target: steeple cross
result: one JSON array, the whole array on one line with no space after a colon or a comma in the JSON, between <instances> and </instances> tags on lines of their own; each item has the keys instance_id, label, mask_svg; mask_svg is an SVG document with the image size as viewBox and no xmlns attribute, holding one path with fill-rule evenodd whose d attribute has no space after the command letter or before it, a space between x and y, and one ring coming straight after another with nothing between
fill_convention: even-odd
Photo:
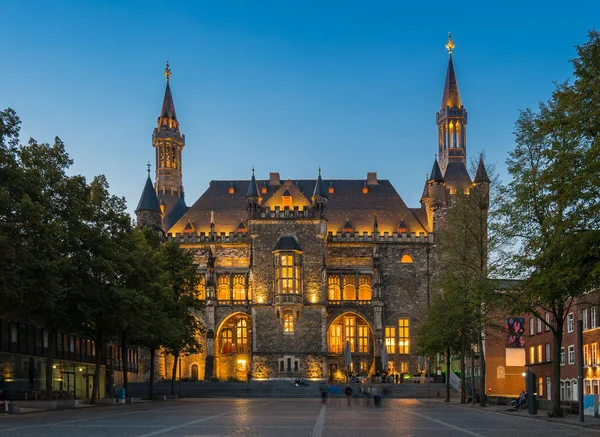
<instances>
[{"instance_id":1,"label":"steeple cross","mask_svg":"<svg viewBox=\"0 0 600 437\"><path fill-rule=\"evenodd\" d=\"M147 167L148 177L150 177L151 165L149 161L147 163Z\"/></svg>"},{"instance_id":2,"label":"steeple cross","mask_svg":"<svg viewBox=\"0 0 600 437\"><path fill-rule=\"evenodd\" d=\"M164 73L164 77L165 76L167 81L169 81L172 74L169 64L169 61L167 61L166 66Z\"/></svg>"},{"instance_id":3,"label":"steeple cross","mask_svg":"<svg viewBox=\"0 0 600 437\"><path fill-rule=\"evenodd\" d=\"M450 32L448 32L448 41L445 46L447 49L450 55L451 55L455 45L452 38L452 33Z\"/></svg>"}]
</instances>

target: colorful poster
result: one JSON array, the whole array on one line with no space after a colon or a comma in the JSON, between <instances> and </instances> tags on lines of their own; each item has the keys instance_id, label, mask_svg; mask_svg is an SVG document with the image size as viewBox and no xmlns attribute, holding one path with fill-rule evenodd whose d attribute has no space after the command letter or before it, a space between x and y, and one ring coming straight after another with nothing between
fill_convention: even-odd
<instances>
[{"instance_id":1,"label":"colorful poster","mask_svg":"<svg viewBox=\"0 0 600 437\"><path fill-rule=\"evenodd\" d=\"M525 329L524 326L525 321L524 318L508 318L506 322L506 348L524 348L525 339L523 338Z\"/></svg>"}]
</instances>

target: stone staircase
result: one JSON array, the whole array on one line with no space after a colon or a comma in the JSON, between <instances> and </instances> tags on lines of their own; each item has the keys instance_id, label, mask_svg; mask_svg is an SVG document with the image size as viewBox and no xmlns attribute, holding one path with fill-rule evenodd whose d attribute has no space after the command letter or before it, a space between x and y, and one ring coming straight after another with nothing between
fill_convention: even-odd
<instances>
[{"instance_id":1,"label":"stone staircase","mask_svg":"<svg viewBox=\"0 0 600 437\"><path fill-rule=\"evenodd\" d=\"M224 397L241 398L320 398L320 381L310 381L308 386L292 386L288 380L269 380L267 381L252 381L248 383L224 382L181 382L181 396L188 398ZM391 398L412 398L421 399L445 397L445 384L433 383L429 384L382 384ZM148 383L130 383L127 396L148 397ZM155 384L154 391L155 395L168 395L170 391L170 382L161 382ZM345 384L329 384L329 389L331 396L343 396ZM355 394L360 393L360 384L351 384ZM451 397L457 396L457 392L451 389ZM176 394L180 385L176 383Z\"/></svg>"}]
</instances>

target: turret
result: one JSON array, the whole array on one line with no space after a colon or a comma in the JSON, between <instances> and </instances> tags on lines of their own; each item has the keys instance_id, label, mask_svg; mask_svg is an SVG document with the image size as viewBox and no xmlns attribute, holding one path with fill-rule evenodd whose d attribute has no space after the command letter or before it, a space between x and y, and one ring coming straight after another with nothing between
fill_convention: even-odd
<instances>
[{"instance_id":1,"label":"turret","mask_svg":"<svg viewBox=\"0 0 600 437\"><path fill-rule=\"evenodd\" d=\"M164 207L163 228L166 232L187 210L184 198L182 179L182 151L185 145L185 137L181 132L174 105L170 84L171 72L168 61L164 74L167 80L161 111L157 121L157 125L153 133L153 145L156 151L156 190L159 201Z\"/></svg>"},{"instance_id":2,"label":"turret","mask_svg":"<svg viewBox=\"0 0 600 437\"><path fill-rule=\"evenodd\" d=\"M482 154L480 158L472 190L473 195L477 195L479 202L479 206L487 210L489 207L489 200L490 180L485 167Z\"/></svg>"},{"instance_id":3,"label":"turret","mask_svg":"<svg viewBox=\"0 0 600 437\"><path fill-rule=\"evenodd\" d=\"M312 198L313 205L315 209L319 216L325 217L326 213L328 199L328 195L321 177L321 169L319 168L318 172L318 176L313 193Z\"/></svg>"},{"instance_id":4,"label":"turret","mask_svg":"<svg viewBox=\"0 0 600 437\"><path fill-rule=\"evenodd\" d=\"M148 176L145 184L137 207L135 211L138 226L144 228L148 227L162 232L162 214L158 199L150 177L150 164L148 164Z\"/></svg>"},{"instance_id":5,"label":"turret","mask_svg":"<svg viewBox=\"0 0 600 437\"><path fill-rule=\"evenodd\" d=\"M261 197L259 193L254 173L254 168L252 168L252 175L247 191L246 196L247 204L248 218L253 218L258 216Z\"/></svg>"}]
</instances>

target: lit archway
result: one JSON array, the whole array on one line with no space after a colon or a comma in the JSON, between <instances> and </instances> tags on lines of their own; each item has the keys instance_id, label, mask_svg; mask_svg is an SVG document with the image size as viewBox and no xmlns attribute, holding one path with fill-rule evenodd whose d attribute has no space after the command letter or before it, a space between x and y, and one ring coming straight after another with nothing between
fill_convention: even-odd
<instances>
[{"instance_id":1,"label":"lit archway","mask_svg":"<svg viewBox=\"0 0 600 437\"><path fill-rule=\"evenodd\" d=\"M374 360L375 341L371 325L359 314L352 312L346 312L336 317L331 323L328 328L327 335L327 343L330 366L329 367L329 374L330 378L336 380L344 377L346 364L344 355L347 342L349 344L351 356L351 365L350 372L362 376L368 376L372 369Z\"/></svg>"},{"instance_id":2,"label":"lit archway","mask_svg":"<svg viewBox=\"0 0 600 437\"><path fill-rule=\"evenodd\" d=\"M215 356L217 365L216 372L216 376L222 380L234 379L242 381L246 381L250 370L251 360L251 317L244 313L239 312L230 315L221 323L217 331L215 346Z\"/></svg>"}]
</instances>

